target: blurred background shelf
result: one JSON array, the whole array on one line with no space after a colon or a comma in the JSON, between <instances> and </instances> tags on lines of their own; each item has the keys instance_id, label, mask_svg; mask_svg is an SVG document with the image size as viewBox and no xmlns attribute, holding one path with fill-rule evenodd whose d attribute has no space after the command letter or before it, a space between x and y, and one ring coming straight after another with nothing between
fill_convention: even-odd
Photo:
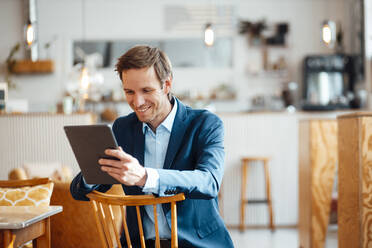
<instances>
[{"instance_id":1,"label":"blurred background shelf","mask_svg":"<svg viewBox=\"0 0 372 248\"><path fill-rule=\"evenodd\" d=\"M46 74L54 72L54 62L51 60L40 60L36 61L26 60L17 60L15 64L12 69L12 73L17 74Z\"/></svg>"}]
</instances>

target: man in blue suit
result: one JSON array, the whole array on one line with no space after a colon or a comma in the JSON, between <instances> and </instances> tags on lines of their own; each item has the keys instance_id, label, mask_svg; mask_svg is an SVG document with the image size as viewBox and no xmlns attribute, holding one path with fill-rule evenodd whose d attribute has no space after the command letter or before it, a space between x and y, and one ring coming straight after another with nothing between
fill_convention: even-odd
<instances>
[{"instance_id":1,"label":"man in blue suit","mask_svg":"<svg viewBox=\"0 0 372 248\"><path fill-rule=\"evenodd\" d=\"M146 46L135 46L119 58L116 67L124 89L127 101L134 112L126 116L118 118L113 125L113 131L120 149L109 149L105 151L107 155L115 157L119 160L100 159L101 169L121 183L125 193L129 195L150 194L161 196L167 196L183 192L187 199L177 204L179 247L201 247L222 248L234 247L230 236L219 214L217 197L223 175L224 164L223 125L221 120L215 115L205 110L192 110L170 94L173 78L171 64L166 54L157 48ZM88 200L86 195L94 189L105 193L112 185L92 185L86 183L80 172L71 183L71 193L74 198L80 200ZM171 247L169 240L171 236L170 226L171 220L169 204L164 204L158 209L159 232L163 245ZM154 219L152 206L146 206L141 211L144 227L146 243L149 247L153 247L155 235L153 228ZM127 207L127 222L130 229L131 239L135 247L140 247L135 207ZM123 234L121 243L125 244L125 238Z\"/></svg>"}]
</instances>

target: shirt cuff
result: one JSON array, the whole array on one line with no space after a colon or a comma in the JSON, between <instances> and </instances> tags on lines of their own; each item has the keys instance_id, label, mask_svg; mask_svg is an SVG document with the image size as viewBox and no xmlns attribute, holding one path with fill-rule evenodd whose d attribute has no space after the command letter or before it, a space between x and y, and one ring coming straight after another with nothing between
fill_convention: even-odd
<instances>
[{"instance_id":1,"label":"shirt cuff","mask_svg":"<svg viewBox=\"0 0 372 248\"><path fill-rule=\"evenodd\" d=\"M83 185L80 185L84 188L92 188L96 185L94 184L88 184L85 180L83 176L82 177Z\"/></svg>"},{"instance_id":2,"label":"shirt cuff","mask_svg":"<svg viewBox=\"0 0 372 248\"><path fill-rule=\"evenodd\" d=\"M153 193L158 194L159 192L159 174L157 170L152 168L145 168L147 173L147 179L142 191L148 193Z\"/></svg>"}]
</instances>

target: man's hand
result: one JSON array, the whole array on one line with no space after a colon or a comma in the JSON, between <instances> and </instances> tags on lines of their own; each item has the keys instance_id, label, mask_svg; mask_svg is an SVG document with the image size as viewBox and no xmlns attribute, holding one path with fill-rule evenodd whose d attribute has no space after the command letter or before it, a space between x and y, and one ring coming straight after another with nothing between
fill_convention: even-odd
<instances>
[{"instance_id":1,"label":"man's hand","mask_svg":"<svg viewBox=\"0 0 372 248\"><path fill-rule=\"evenodd\" d=\"M110 159L99 159L98 163L101 165L101 170L107 172L111 176L121 183L130 186L134 185L143 187L147 179L147 174L145 168L139 164L138 160L130 155L124 152L120 146L119 149L106 149L105 154L116 158L120 160L118 161Z\"/></svg>"}]
</instances>

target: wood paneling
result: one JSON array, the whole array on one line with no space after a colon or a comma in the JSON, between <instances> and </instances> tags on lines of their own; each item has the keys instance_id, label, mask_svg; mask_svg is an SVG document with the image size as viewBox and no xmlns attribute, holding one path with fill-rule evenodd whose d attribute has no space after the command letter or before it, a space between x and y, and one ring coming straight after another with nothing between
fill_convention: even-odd
<instances>
[{"instance_id":1,"label":"wood paneling","mask_svg":"<svg viewBox=\"0 0 372 248\"><path fill-rule=\"evenodd\" d=\"M330 206L337 159L337 124L336 120L305 120L300 122L300 133L299 148L300 152L299 185L299 224L300 246L305 248L309 247L316 248L324 247L327 228L329 220Z\"/></svg>"},{"instance_id":2,"label":"wood paneling","mask_svg":"<svg viewBox=\"0 0 372 248\"><path fill-rule=\"evenodd\" d=\"M360 247L360 238L359 236L360 230L358 209L360 208L358 199L359 197L359 188L358 184L359 172L358 168L359 160L358 149L359 145L358 138L358 122L357 118L349 118L347 119L339 119L338 124L339 130L338 134L339 150L338 155L339 159L338 180L338 238L339 242L338 244L339 248Z\"/></svg>"},{"instance_id":3,"label":"wood paneling","mask_svg":"<svg viewBox=\"0 0 372 248\"><path fill-rule=\"evenodd\" d=\"M372 113L358 113L356 114L340 116L338 119L339 130L338 134L339 144L339 189L338 211L339 215L338 220L339 230L338 240L339 248L358 247L372 247Z\"/></svg>"},{"instance_id":4,"label":"wood paneling","mask_svg":"<svg viewBox=\"0 0 372 248\"><path fill-rule=\"evenodd\" d=\"M307 121L301 121L299 128L299 140L300 138L299 147L299 218L298 222L300 247L310 247L311 241L311 203L311 177L309 176L311 172L310 159L310 123Z\"/></svg>"},{"instance_id":5,"label":"wood paneling","mask_svg":"<svg viewBox=\"0 0 372 248\"><path fill-rule=\"evenodd\" d=\"M372 117L362 118L362 123L361 121L362 129L361 138L362 152L361 156L362 160L361 172L362 182L362 190L361 195L362 199L361 202L362 212L362 216L361 227L363 231L362 236L362 247L372 247Z\"/></svg>"}]
</instances>

